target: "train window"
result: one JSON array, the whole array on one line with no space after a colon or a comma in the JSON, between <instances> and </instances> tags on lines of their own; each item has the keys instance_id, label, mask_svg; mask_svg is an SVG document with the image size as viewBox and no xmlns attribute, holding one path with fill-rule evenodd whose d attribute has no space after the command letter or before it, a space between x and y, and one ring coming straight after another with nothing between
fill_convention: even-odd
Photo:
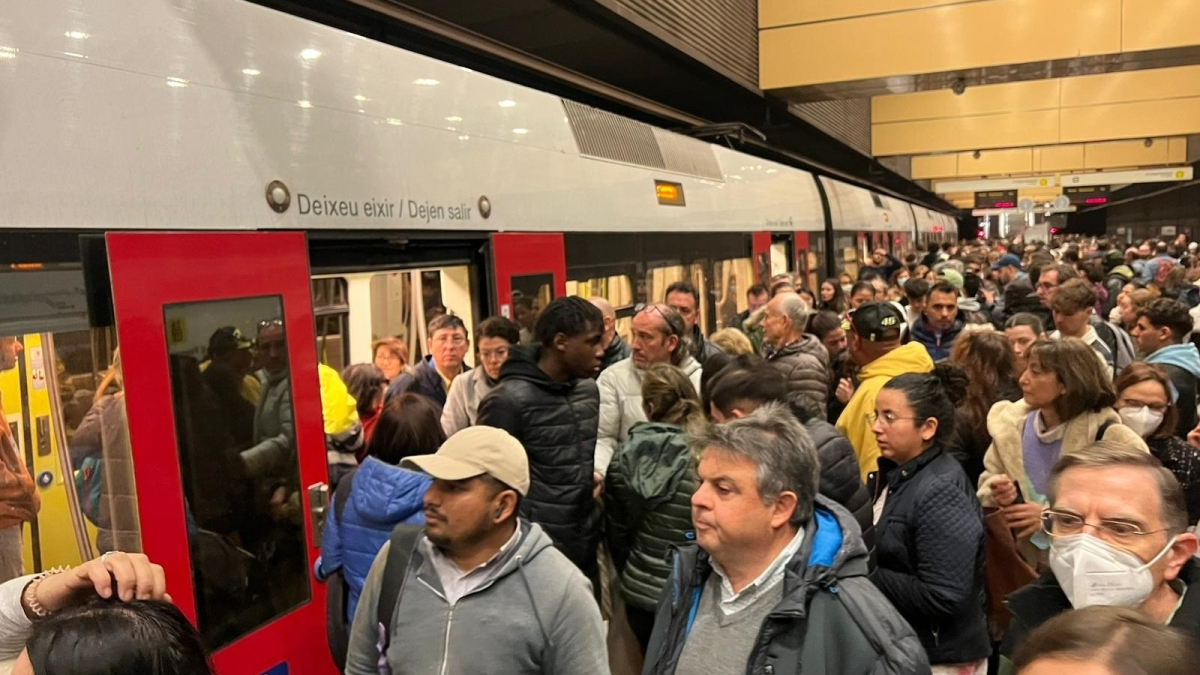
<instances>
[{"instance_id":1,"label":"train window","mask_svg":"<svg viewBox=\"0 0 1200 675\"><path fill-rule=\"evenodd\" d=\"M615 326L617 334L627 341L631 340L631 316L635 301L634 289L630 277L626 275L613 275L567 282L567 294L586 298L603 297L612 305L618 316Z\"/></svg>"},{"instance_id":2,"label":"train window","mask_svg":"<svg viewBox=\"0 0 1200 675\"><path fill-rule=\"evenodd\" d=\"M511 276L512 318L518 325L520 332L520 340L522 344L530 344L534 342L534 327L540 311L554 299L554 285L553 274L515 275Z\"/></svg>"},{"instance_id":3,"label":"train window","mask_svg":"<svg viewBox=\"0 0 1200 675\"><path fill-rule=\"evenodd\" d=\"M5 501L10 518L0 532L0 582L63 565L78 565L107 550L141 551L141 538L119 362L109 366L115 340L108 330L82 330L0 337L0 407L6 424L0 428L0 447L6 471L21 493Z\"/></svg>"},{"instance_id":4,"label":"train window","mask_svg":"<svg viewBox=\"0 0 1200 675\"><path fill-rule=\"evenodd\" d=\"M376 274L370 278L370 320L371 340L394 336L406 344L410 358L409 367L419 362L426 354L427 325L436 315L448 313L461 317L470 335L473 331L473 314L470 287L470 269L467 265L429 270L408 270ZM467 354L467 362L473 364L473 355Z\"/></svg>"},{"instance_id":5,"label":"train window","mask_svg":"<svg viewBox=\"0 0 1200 675\"><path fill-rule=\"evenodd\" d=\"M746 293L755 282L753 260L749 258L741 258L714 262L714 275L718 291L716 303L716 320L718 329L733 325L734 316L748 308Z\"/></svg>"},{"instance_id":6,"label":"train window","mask_svg":"<svg viewBox=\"0 0 1200 675\"><path fill-rule=\"evenodd\" d=\"M215 650L309 600L308 561L303 524L287 343L280 297L270 296L169 305L164 308L170 377L199 627L208 648ZM211 347L216 340L225 340L218 351Z\"/></svg>"},{"instance_id":7,"label":"train window","mask_svg":"<svg viewBox=\"0 0 1200 675\"><path fill-rule=\"evenodd\" d=\"M345 279L338 277L312 279L311 284L316 334L318 359L322 363L340 372L349 362L349 347L348 322L350 309L347 294L347 284Z\"/></svg>"}]
</instances>

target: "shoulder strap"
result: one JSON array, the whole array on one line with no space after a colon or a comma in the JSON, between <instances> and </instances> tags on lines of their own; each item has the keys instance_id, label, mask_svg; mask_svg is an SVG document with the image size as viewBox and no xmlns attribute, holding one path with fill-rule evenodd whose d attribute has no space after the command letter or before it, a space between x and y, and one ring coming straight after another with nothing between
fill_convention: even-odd
<instances>
[{"instance_id":1,"label":"shoulder strap","mask_svg":"<svg viewBox=\"0 0 1200 675\"><path fill-rule=\"evenodd\" d=\"M1096 435L1094 440L1098 442L1102 441L1108 429L1116 423L1111 420L1105 420L1099 427Z\"/></svg>"},{"instance_id":2,"label":"shoulder strap","mask_svg":"<svg viewBox=\"0 0 1200 675\"><path fill-rule=\"evenodd\" d=\"M343 513L350 494L354 477L359 469L356 467L340 480L334 492L334 512L337 523L340 524L343 518Z\"/></svg>"},{"instance_id":3,"label":"shoulder strap","mask_svg":"<svg viewBox=\"0 0 1200 675\"><path fill-rule=\"evenodd\" d=\"M411 558L417 541L423 530L422 526L400 524L393 529L390 539L390 546L384 569L377 611L377 622L385 629L381 631L382 639L380 653L383 655L390 640L390 624L401 594Z\"/></svg>"}]
</instances>

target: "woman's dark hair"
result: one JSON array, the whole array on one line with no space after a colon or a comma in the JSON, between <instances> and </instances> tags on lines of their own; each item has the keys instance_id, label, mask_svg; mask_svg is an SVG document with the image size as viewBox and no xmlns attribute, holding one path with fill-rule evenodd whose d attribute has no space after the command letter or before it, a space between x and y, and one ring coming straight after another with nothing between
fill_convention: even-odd
<instances>
[{"instance_id":1,"label":"woman's dark hair","mask_svg":"<svg viewBox=\"0 0 1200 675\"><path fill-rule=\"evenodd\" d=\"M44 620L33 624L32 633L26 645L34 675L209 675L213 672L199 634L179 609L167 602L105 600L98 597L88 603L56 612Z\"/></svg>"},{"instance_id":2,"label":"woman's dark hair","mask_svg":"<svg viewBox=\"0 0 1200 675\"><path fill-rule=\"evenodd\" d=\"M1189 675L1196 672L1196 665L1200 660L1200 643L1194 635L1162 624L1134 609L1112 606L1092 606L1080 610L1065 612L1050 619L1029 634L1016 651L1013 658L1014 672L1019 675L1039 659L1048 658L1085 664L1090 663L1102 665L1109 672L1121 675Z\"/></svg>"},{"instance_id":3,"label":"woman's dark hair","mask_svg":"<svg viewBox=\"0 0 1200 675\"><path fill-rule=\"evenodd\" d=\"M349 366L342 371L341 377L349 392L356 399L356 408L360 418L367 417L376 409L379 397L383 396L383 385L388 382L381 369L373 364L363 363Z\"/></svg>"},{"instance_id":4,"label":"woman's dark hair","mask_svg":"<svg viewBox=\"0 0 1200 675\"><path fill-rule=\"evenodd\" d=\"M406 392L390 400L383 409L367 447L367 454L391 465L399 465L404 458L415 455L434 454L446 439L440 420L441 412L438 406L424 396Z\"/></svg>"},{"instance_id":5,"label":"woman's dark hair","mask_svg":"<svg viewBox=\"0 0 1200 675\"><path fill-rule=\"evenodd\" d=\"M822 341L830 332L841 327L842 323L840 316L832 311L826 310L821 310L812 315L809 321L808 332L814 335Z\"/></svg>"},{"instance_id":6,"label":"woman's dark hair","mask_svg":"<svg viewBox=\"0 0 1200 675\"><path fill-rule=\"evenodd\" d=\"M1040 339L1032 344L1024 355L1031 369L1035 364L1040 368L1053 373L1065 390L1052 404L1061 422L1066 422L1084 413L1095 412L1113 406L1116 401L1116 394L1108 374L1101 365L1092 347L1081 340L1071 338L1058 340Z\"/></svg>"},{"instance_id":7,"label":"woman's dark hair","mask_svg":"<svg viewBox=\"0 0 1200 675\"><path fill-rule=\"evenodd\" d=\"M1035 336L1041 336L1044 331L1044 325L1041 319L1037 315L1026 312L1021 312L1013 315L1005 322L1004 327L1006 329L1024 326L1030 328Z\"/></svg>"},{"instance_id":8,"label":"woman's dark hair","mask_svg":"<svg viewBox=\"0 0 1200 675\"><path fill-rule=\"evenodd\" d=\"M961 368L967 380L965 397L957 400L961 401L968 421L972 429L985 422L991 407L1001 394L1001 384L1013 382L1016 358L1011 345L1003 334L989 331L974 331L961 334L955 341L950 356L950 361Z\"/></svg>"},{"instance_id":9,"label":"woman's dark hair","mask_svg":"<svg viewBox=\"0 0 1200 675\"><path fill-rule=\"evenodd\" d=\"M829 284L833 289L833 295L830 301L826 302L817 296L819 309L832 311L839 315L844 314L848 308L848 300L838 280L834 278L828 278L823 281L821 285Z\"/></svg>"},{"instance_id":10,"label":"woman's dark hair","mask_svg":"<svg viewBox=\"0 0 1200 675\"><path fill-rule=\"evenodd\" d=\"M943 446L953 440L955 432L955 408L954 401L962 400L966 395L967 379L961 368L951 364L937 364L931 374L907 373L895 377L884 385L883 389L901 391L906 397L909 405L913 410L919 424L931 418L938 419L938 426L933 440Z\"/></svg>"},{"instance_id":11,"label":"woman's dark hair","mask_svg":"<svg viewBox=\"0 0 1200 675\"><path fill-rule=\"evenodd\" d=\"M763 359L757 355L739 355L715 354L705 362L701 377L701 401L705 415L710 415L713 398L713 393L720 378L728 374L753 368L763 363Z\"/></svg>"},{"instance_id":12,"label":"woman's dark hair","mask_svg":"<svg viewBox=\"0 0 1200 675\"><path fill-rule=\"evenodd\" d=\"M512 345L517 345L520 341L519 329L514 322L502 316L492 316L480 323L476 330L476 346L480 340L487 338L499 338L508 342Z\"/></svg>"},{"instance_id":13,"label":"woman's dark hair","mask_svg":"<svg viewBox=\"0 0 1200 675\"><path fill-rule=\"evenodd\" d=\"M853 285L850 294L852 296L863 290L867 290L874 294L875 292L875 288L869 280L860 280Z\"/></svg>"}]
</instances>

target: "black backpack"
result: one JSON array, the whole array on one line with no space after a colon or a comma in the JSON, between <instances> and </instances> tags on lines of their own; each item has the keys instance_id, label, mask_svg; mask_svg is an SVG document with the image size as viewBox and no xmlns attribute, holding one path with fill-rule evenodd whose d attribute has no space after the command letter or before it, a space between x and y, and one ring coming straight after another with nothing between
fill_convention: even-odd
<instances>
[{"instance_id":1,"label":"black backpack","mask_svg":"<svg viewBox=\"0 0 1200 675\"><path fill-rule=\"evenodd\" d=\"M330 575L327 580L326 613L327 642L334 661L340 673L345 671L349 639L346 615L348 605L349 589L342 568ZM354 469L340 480L335 488L332 500L334 509L333 516L340 526L345 507L357 469Z\"/></svg>"}]
</instances>

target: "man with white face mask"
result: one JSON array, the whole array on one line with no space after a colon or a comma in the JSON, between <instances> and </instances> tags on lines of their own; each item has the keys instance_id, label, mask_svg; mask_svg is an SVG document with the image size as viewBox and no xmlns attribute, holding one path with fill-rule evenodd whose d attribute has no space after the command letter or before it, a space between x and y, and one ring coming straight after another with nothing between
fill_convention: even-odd
<instances>
[{"instance_id":1,"label":"man with white face mask","mask_svg":"<svg viewBox=\"0 0 1200 675\"><path fill-rule=\"evenodd\" d=\"M1140 610L1158 622L1189 630L1200 630L1200 568L1192 558L1199 544L1195 534L1191 534L1182 491L1176 478L1151 456L1132 448L1101 442L1081 453L1064 456L1053 468L1049 481L1049 508L1043 512L1043 527L1051 539L1050 572L1009 596L1006 602L1013 618L1001 648L1002 673L1026 634L1060 613L1093 605L1123 606Z\"/></svg>"}]
</instances>

